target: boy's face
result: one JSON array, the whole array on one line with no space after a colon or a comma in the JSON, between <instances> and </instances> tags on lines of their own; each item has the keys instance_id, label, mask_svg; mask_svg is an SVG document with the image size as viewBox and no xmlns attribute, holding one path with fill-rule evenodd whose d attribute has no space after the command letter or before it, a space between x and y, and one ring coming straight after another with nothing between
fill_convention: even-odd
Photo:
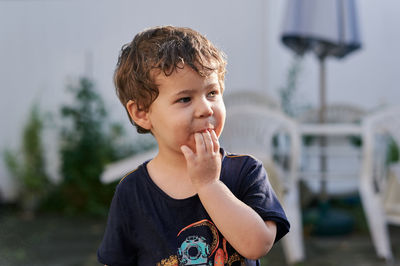
<instances>
[{"instance_id":1,"label":"boy's face","mask_svg":"<svg viewBox=\"0 0 400 266\"><path fill-rule=\"evenodd\" d=\"M151 126L150 130L156 139L158 143L160 151L165 150L180 152L180 145L186 145L195 151L194 133L206 130L214 130L217 136L219 137L223 129L226 113L217 73L213 72L208 77L203 77L198 74L190 67L184 66L183 70L178 68L171 76L166 76L162 73L156 76L155 80L158 85L159 90L159 94L155 101L151 104L148 114Z\"/></svg>"}]
</instances>

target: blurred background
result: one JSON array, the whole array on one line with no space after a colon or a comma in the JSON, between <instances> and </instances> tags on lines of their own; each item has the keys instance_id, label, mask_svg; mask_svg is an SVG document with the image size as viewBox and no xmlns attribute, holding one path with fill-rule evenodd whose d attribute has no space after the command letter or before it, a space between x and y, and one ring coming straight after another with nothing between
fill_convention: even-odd
<instances>
[{"instance_id":1,"label":"blurred background","mask_svg":"<svg viewBox=\"0 0 400 266\"><path fill-rule=\"evenodd\" d=\"M153 149L155 144L150 136L139 136L130 124L114 90L112 77L121 45L131 41L137 32L154 25L170 25L191 27L202 33L227 54L226 96L237 93L253 94L268 98L296 122L301 123L300 115L319 107L319 67L315 55L309 52L299 58L281 42L288 1L266 1L208 0L191 2L180 0L167 1L43 0L0 0L0 117L1 121L0 142L0 265L59 265L96 265L95 253L103 232L109 203L118 178L104 181L100 178L109 164ZM362 47L343 59L326 58L326 99L329 104L337 103L355 106L368 114L393 106L398 106L400 77L398 69L400 34L398 30L400 2L395 0L355 1L361 43ZM346 197L336 197L333 202L351 212L353 228L338 236L322 237L304 229L305 259L295 262L302 265L327 265L326 258L332 252L331 265L385 265L387 261L395 262L400 256L394 245L400 236L398 228L390 228L394 258L377 259L358 195L346 193ZM282 248L279 244L264 261L264 265L287 265ZM312 206L318 200L312 187L301 191L302 208ZM349 261L337 262L343 255L347 254Z\"/></svg>"}]
</instances>

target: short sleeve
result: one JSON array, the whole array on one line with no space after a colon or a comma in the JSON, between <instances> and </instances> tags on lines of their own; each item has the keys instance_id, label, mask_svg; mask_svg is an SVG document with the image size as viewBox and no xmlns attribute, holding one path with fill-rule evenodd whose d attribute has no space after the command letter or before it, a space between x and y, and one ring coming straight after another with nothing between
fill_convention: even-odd
<instances>
[{"instance_id":1,"label":"short sleeve","mask_svg":"<svg viewBox=\"0 0 400 266\"><path fill-rule=\"evenodd\" d=\"M261 216L264 221L270 220L275 222L277 226L277 234L275 240L275 242L282 238L286 234L288 233L290 226L284 211L276 195L271 186L266 172L261 162L251 157L250 157L242 169L241 174L241 184L239 190L239 196L242 201L253 209Z\"/></svg>"},{"instance_id":2,"label":"short sleeve","mask_svg":"<svg viewBox=\"0 0 400 266\"><path fill-rule=\"evenodd\" d=\"M121 191L117 188L110 207L107 224L104 236L97 253L98 261L103 264L113 266L128 266L136 265L136 258L133 245L129 240L130 230L126 221L123 210L125 205L121 199Z\"/></svg>"}]
</instances>

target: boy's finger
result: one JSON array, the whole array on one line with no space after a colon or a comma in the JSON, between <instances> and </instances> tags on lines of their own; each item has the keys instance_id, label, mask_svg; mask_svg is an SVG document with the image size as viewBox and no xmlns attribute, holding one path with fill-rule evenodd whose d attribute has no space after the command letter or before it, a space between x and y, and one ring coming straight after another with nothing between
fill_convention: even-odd
<instances>
[{"instance_id":1,"label":"boy's finger","mask_svg":"<svg viewBox=\"0 0 400 266\"><path fill-rule=\"evenodd\" d=\"M196 148L196 152L197 154L202 153L204 153L206 149L205 146L204 140L202 134L200 133L195 133L194 138L195 136Z\"/></svg>"},{"instance_id":2,"label":"boy's finger","mask_svg":"<svg viewBox=\"0 0 400 266\"><path fill-rule=\"evenodd\" d=\"M212 152L214 150L213 147L213 141L212 139L209 131L205 131L207 132L202 133L205 144L206 149L208 152Z\"/></svg>"},{"instance_id":3,"label":"boy's finger","mask_svg":"<svg viewBox=\"0 0 400 266\"><path fill-rule=\"evenodd\" d=\"M187 146L186 145L182 145L180 148L185 157L186 160L190 160L192 159L194 154L192 150Z\"/></svg>"},{"instance_id":4,"label":"boy's finger","mask_svg":"<svg viewBox=\"0 0 400 266\"><path fill-rule=\"evenodd\" d=\"M211 131L211 136L213 143L213 151L215 152L219 152L219 147L220 149L218 138L214 130Z\"/></svg>"}]
</instances>

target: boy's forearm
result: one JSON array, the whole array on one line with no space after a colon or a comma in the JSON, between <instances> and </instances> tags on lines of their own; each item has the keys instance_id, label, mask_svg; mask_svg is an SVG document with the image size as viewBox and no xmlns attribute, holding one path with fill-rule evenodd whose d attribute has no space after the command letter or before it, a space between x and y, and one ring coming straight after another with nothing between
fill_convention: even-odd
<instances>
[{"instance_id":1,"label":"boy's forearm","mask_svg":"<svg viewBox=\"0 0 400 266\"><path fill-rule=\"evenodd\" d=\"M276 231L276 227L274 223L265 223L257 213L252 209L233 195L226 185L219 180L219 176L221 171L221 155L219 149L219 143L215 132L212 130L194 134L196 146L195 152L185 145L181 146L182 153L185 157L187 163L188 175L199 196L200 200L217 227L231 245L243 256L250 259L257 259L266 254L270 249L275 239Z\"/></svg>"},{"instance_id":2,"label":"boy's forearm","mask_svg":"<svg viewBox=\"0 0 400 266\"><path fill-rule=\"evenodd\" d=\"M274 242L276 234L276 226L274 222L269 222L265 223L255 211L237 198L233 194L221 181L217 180L208 184L198 190L198 194L203 205L214 222L229 243L243 256L250 259L257 259L265 255L270 249Z\"/></svg>"}]
</instances>

